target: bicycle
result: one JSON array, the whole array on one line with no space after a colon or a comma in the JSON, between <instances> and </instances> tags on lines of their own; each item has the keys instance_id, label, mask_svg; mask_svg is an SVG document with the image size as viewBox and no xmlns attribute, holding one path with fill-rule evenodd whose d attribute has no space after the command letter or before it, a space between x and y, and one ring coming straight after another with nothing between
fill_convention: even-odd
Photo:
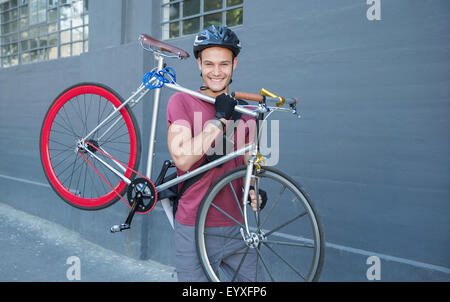
<instances>
[{"instance_id":1,"label":"bicycle","mask_svg":"<svg viewBox=\"0 0 450 302\"><path fill-rule=\"evenodd\" d=\"M233 97L257 102L257 105L237 105L235 111L251 116L257 121L254 141L247 145L179 177L168 179L165 174L170 165L166 162L156 182L150 180L160 93L163 87L187 93L209 103L214 103L215 99L177 84L175 71L164 63L165 58L187 59L190 55L181 49L142 34L138 39L145 50L152 52L158 65L143 77L142 85L126 100L109 87L96 83L80 83L70 87L57 96L49 108L43 121L40 137L40 154L44 172L53 190L69 205L85 210L99 210L110 206L120 199L124 201L130 209L124 224L113 226L110 232L119 232L130 228L135 213L146 214L154 208L158 200L158 195L186 180L246 153L251 152L248 164L229 171L214 182L201 202L196 221L196 244L198 256L206 274L211 281L229 281L230 277L219 271L208 253L206 238L217 236L205 225L209 211L218 211L240 227L240 236L226 239L240 241L241 247L235 251L242 254L242 258L231 281L235 280L237 273L250 249L254 249L258 256L256 262L265 270L256 273L265 280L276 281L318 281L324 260L324 236L320 222L310 198L298 184L288 176L274 168L263 165L263 158L259 152L260 138L262 126L259 122L264 120L275 111L297 113L297 99L281 97L262 88L261 94L234 92ZM139 127L131 109L143 99L150 91L154 91L154 101L147 166L145 176L138 172L142 148ZM252 179L257 197L261 186L266 189L269 196L266 209L249 210L248 193ZM214 199L221 190L227 190L233 195L241 217L231 216L222 205L215 203ZM166 197L161 203L173 228L173 218L169 201ZM238 179L245 179L243 187L235 189L233 182ZM268 218L289 217L282 224ZM237 197L241 189L242 197Z\"/></svg>"}]
</instances>

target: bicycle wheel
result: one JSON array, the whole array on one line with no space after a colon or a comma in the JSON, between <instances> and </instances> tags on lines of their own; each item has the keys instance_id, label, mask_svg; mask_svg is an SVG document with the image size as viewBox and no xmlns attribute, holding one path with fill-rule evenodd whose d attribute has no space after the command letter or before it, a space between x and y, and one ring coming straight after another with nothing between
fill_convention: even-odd
<instances>
[{"instance_id":1,"label":"bicycle wheel","mask_svg":"<svg viewBox=\"0 0 450 302\"><path fill-rule=\"evenodd\" d=\"M123 195L127 187L125 182L92 155L77 146L79 140L83 138L111 113L124 102L122 98L109 87L94 83L81 83L68 88L57 97L48 110L43 122L40 137L40 146L41 162L46 176L51 186L64 201L75 207L86 210L98 210L111 205L119 199L118 194ZM131 169L137 170L139 165L141 149L140 133L135 117L128 106L124 106L115 116L106 123L86 141L124 164L129 168L121 167L95 148L89 145L87 149L130 179L134 178L135 174Z\"/></svg>"},{"instance_id":2,"label":"bicycle wheel","mask_svg":"<svg viewBox=\"0 0 450 302\"><path fill-rule=\"evenodd\" d=\"M246 167L242 166L229 171L213 183L202 201L198 211L196 227L196 240L197 252L204 271L210 281L239 281L241 270L245 267L247 279L250 270L252 275L252 281L318 281L324 260L325 242L321 224L311 201L299 185L294 182L290 177L275 169L267 167L262 167L261 172L255 176L255 189L262 188L267 192L268 200L264 208L255 212L247 205L247 220L251 237L247 236L242 205L242 186L236 190L236 181L239 185L246 174ZM217 228L207 226L208 215L222 215L236 226L240 231L235 231L233 235L225 235L217 233ZM227 190L234 195L239 211L225 210L230 207L214 199L222 190ZM216 240L222 238L224 246L223 251L218 254L210 251L210 240ZM235 257L229 262L226 257ZM251 263L252 268L244 263ZM225 248L232 245L233 249Z\"/></svg>"}]
</instances>

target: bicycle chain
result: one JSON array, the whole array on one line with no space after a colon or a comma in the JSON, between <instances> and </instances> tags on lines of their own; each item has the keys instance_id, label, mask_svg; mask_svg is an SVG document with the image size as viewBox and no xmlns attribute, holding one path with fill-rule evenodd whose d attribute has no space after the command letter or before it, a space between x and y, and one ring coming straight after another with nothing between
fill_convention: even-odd
<instances>
[{"instance_id":1,"label":"bicycle chain","mask_svg":"<svg viewBox=\"0 0 450 302\"><path fill-rule=\"evenodd\" d=\"M98 151L112 160L135 173L150 183L152 187L151 191L154 192L154 200L152 203L153 206L150 209L146 209L149 207L145 207L146 213L152 210L158 199L157 198L157 191L155 186L153 182L149 179L135 170L129 167L123 163L101 150L101 149L90 142L89 141L85 141L86 144L91 147ZM127 204L131 206L132 204L131 202L127 202L99 172L84 155L79 151L78 151L81 156L86 160L97 173L122 200ZM144 212L138 211L139 213L143 213ZM132 180L130 184L133 182Z\"/></svg>"}]
</instances>

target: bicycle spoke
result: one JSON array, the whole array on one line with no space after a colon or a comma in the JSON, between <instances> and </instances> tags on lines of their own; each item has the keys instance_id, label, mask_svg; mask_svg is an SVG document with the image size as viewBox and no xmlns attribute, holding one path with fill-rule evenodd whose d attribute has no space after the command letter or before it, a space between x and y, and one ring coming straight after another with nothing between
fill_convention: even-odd
<instances>
[{"instance_id":1,"label":"bicycle spoke","mask_svg":"<svg viewBox=\"0 0 450 302\"><path fill-rule=\"evenodd\" d=\"M86 166L84 178L83 191L84 193L85 191L85 189L87 177L86 178L88 169L87 164ZM83 197L85 196L84 194Z\"/></svg>"},{"instance_id":2,"label":"bicycle spoke","mask_svg":"<svg viewBox=\"0 0 450 302\"><path fill-rule=\"evenodd\" d=\"M64 115L65 113L66 118L69 122L69 125L72 130L73 128L75 133L75 128L72 123L72 119L70 118L70 114L66 112L68 111L65 109L69 107L65 105L61 108L64 110ZM69 102L70 103L74 102L73 101ZM83 123L83 120L80 121Z\"/></svg>"},{"instance_id":3,"label":"bicycle spoke","mask_svg":"<svg viewBox=\"0 0 450 302\"><path fill-rule=\"evenodd\" d=\"M73 148L73 146L69 146L61 143L57 141L55 141L51 139L49 139L49 143L51 141L52 142L63 146L69 149L72 148Z\"/></svg>"},{"instance_id":4,"label":"bicycle spoke","mask_svg":"<svg viewBox=\"0 0 450 302\"><path fill-rule=\"evenodd\" d=\"M306 280L306 278L300 273L289 263L271 247L270 246L270 245L266 243L262 244L265 246L273 253L278 257L288 266L298 275L304 280Z\"/></svg>"},{"instance_id":5,"label":"bicycle spoke","mask_svg":"<svg viewBox=\"0 0 450 302\"><path fill-rule=\"evenodd\" d=\"M232 182L229 183L229 184L233 193L235 200L238 206L240 212L242 216L243 218L244 216L244 214L240 203L236 193L232 184Z\"/></svg>"},{"instance_id":6,"label":"bicycle spoke","mask_svg":"<svg viewBox=\"0 0 450 302\"><path fill-rule=\"evenodd\" d=\"M208 236L220 237L230 239L236 240L240 240L243 239L239 237L235 237L219 234L217 234L206 232L203 233Z\"/></svg>"},{"instance_id":7,"label":"bicycle spoke","mask_svg":"<svg viewBox=\"0 0 450 302\"><path fill-rule=\"evenodd\" d=\"M286 186L284 185L281 190L278 196L278 197L274 203L272 203L272 205L270 209L264 219L260 226L261 230L263 226L264 225L268 218L271 214L274 208L278 203L280 201L281 197L286 189Z\"/></svg>"},{"instance_id":8,"label":"bicycle spoke","mask_svg":"<svg viewBox=\"0 0 450 302\"><path fill-rule=\"evenodd\" d=\"M73 148L59 149L57 149L49 148L49 151L59 151L58 153L50 156L51 161L52 161L56 158L62 154L66 153L68 151Z\"/></svg>"},{"instance_id":9,"label":"bicycle spoke","mask_svg":"<svg viewBox=\"0 0 450 302\"><path fill-rule=\"evenodd\" d=\"M92 182L91 184L93 185L90 187L93 187L95 190L97 195L96 196L96 197L101 196L98 191L97 188L97 186L92 184L95 184L94 183L94 179L92 177L91 173L89 173L90 178ZM94 166L95 168L95 164L94 162ZM92 198L92 194L91 195L91 199ZM92 188L91 191L91 192L92 193Z\"/></svg>"},{"instance_id":10,"label":"bicycle spoke","mask_svg":"<svg viewBox=\"0 0 450 302\"><path fill-rule=\"evenodd\" d=\"M245 259L248 253L249 249L249 247L247 247L245 252L236 270L235 271L235 272L231 281L231 282L235 282L234 281L236 278Z\"/></svg>"},{"instance_id":11,"label":"bicycle spoke","mask_svg":"<svg viewBox=\"0 0 450 302\"><path fill-rule=\"evenodd\" d=\"M262 227L260 223L260 205L259 190L259 186L260 178L256 176L256 180L254 186L255 187L256 203L257 211L254 211L255 219L257 226L258 231L261 230Z\"/></svg>"},{"instance_id":12,"label":"bicycle spoke","mask_svg":"<svg viewBox=\"0 0 450 302\"><path fill-rule=\"evenodd\" d=\"M107 102L101 102L102 98L103 97L99 96L99 103L104 103L103 109L101 115L100 114L100 118L99 122L108 116L109 115L108 111L103 117L103 115L108 107L109 103Z\"/></svg>"},{"instance_id":13,"label":"bicycle spoke","mask_svg":"<svg viewBox=\"0 0 450 302\"><path fill-rule=\"evenodd\" d=\"M129 151L125 151L115 148L114 148L110 146L107 147L108 151L110 150L114 150L121 153L129 154ZM103 147L102 145L98 147ZM110 154L110 152L106 152L109 154Z\"/></svg>"},{"instance_id":14,"label":"bicycle spoke","mask_svg":"<svg viewBox=\"0 0 450 302\"><path fill-rule=\"evenodd\" d=\"M97 117L97 121L96 125L98 125L100 122L100 111L101 103L99 100L98 105ZM91 93L91 101L93 96ZM95 132L94 136L95 138L95 134L96 134Z\"/></svg>"},{"instance_id":15,"label":"bicycle spoke","mask_svg":"<svg viewBox=\"0 0 450 302\"><path fill-rule=\"evenodd\" d=\"M266 243L274 244L278 245L295 246L300 247L313 248L316 246L312 244L300 243L293 242L277 241L267 240L263 242Z\"/></svg>"},{"instance_id":16,"label":"bicycle spoke","mask_svg":"<svg viewBox=\"0 0 450 302\"><path fill-rule=\"evenodd\" d=\"M258 256L260 259L266 271L269 275L270 278L272 282L276 282L275 281L266 264L258 248L256 248L255 251L257 252Z\"/></svg>"},{"instance_id":17,"label":"bicycle spoke","mask_svg":"<svg viewBox=\"0 0 450 302\"><path fill-rule=\"evenodd\" d=\"M78 180L76 187L76 191L81 193L79 189L79 185L81 178L83 170L83 169L85 166L87 170L87 165L86 161L82 161L81 169L80 172Z\"/></svg>"},{"instance_id":18,"label":"bicycle spoke","mask_svg":"<svg viewBox=\"0 0 450 302\"><path fill-rule=\"evenodd\" d=\"M86 119L85 136L88 132L88 122L91 111L92 101L92 97L87 108L86 110L86 94L83 94L83 100L85 111L85 121ZM92 118L91 119L92 121Z\"/></svg>"},{"instance_id":19,"label":"bicycle spoke","mask_svg":"<svg viewBox=\"0 0 450 302\"><path fill-rule=\"evenodd\" d=\"M87 134L87 128L88 114L88 110L86 109L86 105L85 94L83 94L83 98L84 112L84 117L85 121L84 130L85 130L84 135ZM78 97L77 98L78 100Z\"/></svg>"},{"instance_id":20,"label":"bicycle spoke","mask_svg":"<svg viewBox=\"0 0 450 302\"><path fill-rule=\"evenodd\" d=\"M302 217L308 213L306 211L298 215L284 223L277 227L267 233L266 232L266 236L268 236L273 233L277 231L291 223L296 220Z\"/></svg>"},{"instance_id":21,"label":"bicycle spoke","mask_svg":"<svg viewBox=\"0 0 450 302\"><path fill-rule=\"evenodd\" d=\"M62 108L65 115L68 120L70 125L69 126L72 132L75 136L75 137L79 137L78 136L75 132L74 128L69 117L68 116L68 115L65 109L65 106L62 107ZM65 122L65 119L62 120Z\"/></svg>"},{"instance_id":22,"label":"bicycle spoke","mask_svg":"<svg viewBox=\"0 0 450 302\"><path fill-rule=\"evenodd\" d=\"M106 138L108 139L101 138L103 139L99 140L99 144L101 141L101 145L105 144L113 141L109 140L110 138L114 136L114 139L117 139L124 136L129 135L129 133L128 133L125 128L125 132L119 135L117 135L117 132L113 131L111 131L112 129L110 130L111 134ZM117 129L116 131L118 131Z\"/></svg>"},{"instance_id":23,"label":"bicycle spoke","mask_svg":"<svg viewBox=\"0 0 450 302\"><path fill-rule=\"evenodd\" d=\"M108 132L112 131L112 134L108 137L110 138L113 134L115 137L116 132L120 129L120 127L126 127L126 123L119 124L119 125L117 128L117 130L111 130L118 125L118 124L117 123L122 120L122 122L124 122L122 116L117 117L119 118L114 119L114 117L113 117L108 120L95 132L96 136L99 141L103 140L103 138ZM98 133L100 130L104 130L104 132L99 137ZM103 118L102 123L104 120ZM127 129L124 130L127 131Z\"/></svg>"},{"instance_id":24,"label":"bicycle spoke","mask_svg":"<svg viewBox=\"0 0 450 302\"><path fill-rule=\"evenodd\" d=\"M108 104L108 102L101 102L101 95L99 98L99 104L104 103L103 109L100 115L99 116L97 124L98 125L99 125L101 120L102 122L108 115L107 113L104 118L103 114L104 114ZM101 129L99 128L94 134L95 137L98 137L98 131ZM108 122L106 124L110 122L108 120ZM100 108L100 104L99 107ZM100 111L100 109L98 110Z\"/></svg>"},{"instance_id":25,"label":"bicycle spoke","mask_svg":"<svg viewBox=\"0 0 450 302\"><path fill-rule=\"evenodd\" d=\"M92 100L92 98L89 102L89 106L87 110L87 113L90 113L91 112ZM84 100L85 102L86 98L86 94L83 94ZM86 116L86 121L87 119L87 114Z\"/></svg>"},{"instance_id":26,"label":"bicycle spoke","mask_svg":"<svg viewBox=\"0 0 450 302\"><path fill-rule=\"evenodd\" d=\"M78 168L74 169L73 174L69 174L63 181L60 182L63 184L65 184L68 179L73 175L75 175L75 172L79 171L77 170L79 169L83 166L83 162L81 162L81 164L76 167ZM57 175L59 179L60 178L65 174L63 173L67 171L67 169L65 170L63 170L62 173ZM76 163L75 164L76 166Z\"/></svg>"},{"instance_id":27,"label":"bicycle spoke","mask_svg":"<svg viewBox=\"0 0 450 302\"><path fill-rule=\"evenodd\" d=\"M107 141L109 142L104 142L98 146L102 146L107 143L110 144L108 143L117 144L124 144L129 145L129 141L124 142L126 141L121 142L123 141Z\"/></svg>"},{"instance_id":28,"label":"bicycle spoke","mask_svg":"<svg viewBox=\"0 0 450 302\"><path fill-rule=\"evenodd\" d=\"M233 221L238 224L243 228L245 229L245 226L230 215L224 211L219 207L213 203L211 203L211 207L212 206L215 208L227 217Z\"/></svg>"},{"instance_id":29,"label":"bicycle spoke","mask_svg":"<svg viewBox=\"0 0 450 302\"><path fill-rule=\"evenodd\" d=\"M65 130L68 132L66 133L72 133L72 136L78 137L72 130L68 129L63 125L57 121L55 119L54 124L55 124L59 126ZM53 131L51 132L56 131L53 128L53 126L51 131Z\"/></svg>"},{"instance_id":30,"label":"bicycle spoke","mask_svg":"<svg viewBox=\"0 0 450 302\"><path fill-rule=\"evenodd\" d=\"M68 187L70 188L74 172L74 171L76 164L76 163L78 159L78 152L75 157L74 163L73 164L72 171L70 179L69 185Z\"/></svg>"},{"instance_id":31,"label":"bicycle spoke","mask_svg":"<svg viewBox=\"0 0 450 302\"><path fill-rule=\"evenodd\" d=\"M223 255L221 258L219 258L212 262L212 264L216 264L218 262L223 260L221 259L224 259L234 254L247 247L248 247L247 245L243 244L243 245L228 253Z\"/></svg>"},{"instance_id":32,"label":"bicycle spoke","mask_svg":"<svg viewBox=\"0 0 450 302\"><path fill-rule=\"evenodd\" d=\"M65 131L61 131L53 129L52 128L52 132L55 133L59 133L63 135L68 135L66 136L74 137L72 136L74 135L69 132Z\"/></svg>"},{"instance_id":33,"label":"bicycle spoke","mask_svg":"<svg viewBox=\"0 0 450 302\"><path fill-rule=\"evenodd\" d=\"M49 151L57 151L61 152L56 155L57 156L61 153L66 152L74 148L71 147L70 149L69 147L64 149L54 148L48 148Z\"/></svg>"},{"instance_id":34,"label":"bicycle spoke","mask_svg":"<svg viewBox=\"0 0 450 302\"><path fill-rule=\"evenodd\" d=\"M130 142L128 141L122 141L110 140L106 141L101 140L97 141L99 142L99 146L101 147L107 144L124 144L129 145ZM123 134L126 135L128 135L128 133ZM119 137L114 138L116 139Z\"/></svg>"},{"instance_id":35,"label":"bicycle spoke","mask_svg":"<svg viewBox=\"0 0 450 302\"><path fill-rule=\"evenodd\" d=\"M81 107L80 102L78 100L78 95L76 98L76 103L79 109L79 114L80 120L83 125L83 127L81 131L81 132L84 136L85 132L86 134L85 129L87 129L85 117L84 119L83 114L82 110L83 111Z\"/></svg>"},{"instance_id":36,"label":"bicycle spoke","mask_svg":"<svg viewBox=\"0 0 450 302\"><path fill-rule=\"evenodd\" d=\"M72 99L68 104L70 104L73 109L77 115L77 116L83 125L83 120L81 112L78 101L76 101ZM78 107L78 111L77 109Z\"/></svg>"},{"instance_id":37,"label":"bicycle spoke","mask_svg":"<svg viewBox=\"0 0 450 302\"><path fill-rule=\"evenodd\" d=\"M256 257L256 261L255 276L255 281L256 281L260 280L258 278L258 270L259 266L258 265L259 261L259 257ZM259 250L259 245L258 248Z\"/></svg>"},{"instance_id":38,"label":"bicycle spoke","mask_svg":"<svg viewBox=\"0 0 450 302\"><path fill-rule=\"evenodd\" d=\"M73 155L74 154L68 154L66 157L55 165L53 167L54 170L63 163L67 161L68 160L70 160ZM62 172L66 171L71 165L66 166L63 170L62 168Z\"/></svg>"},{"instance_id":39,"label":"bicycle spoke","mask_svg":"<svg viewBox=\"0 0 450 302\"><path fill-rule=\"evenodd\" d=\"M64 157L64 159L59 162L57 162L59 163L55 165L54 164L53 169L55 169L60 165L69 159L73 156L73 152L72 154L70 153ZM66 169L68 168L67 166Z\"/></svg>"}]
</instances>

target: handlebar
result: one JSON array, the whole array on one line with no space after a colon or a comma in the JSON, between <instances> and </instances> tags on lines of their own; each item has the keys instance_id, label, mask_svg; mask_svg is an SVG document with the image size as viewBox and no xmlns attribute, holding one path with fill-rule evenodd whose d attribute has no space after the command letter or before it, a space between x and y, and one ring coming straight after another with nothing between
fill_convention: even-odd
<instances>
[{"instance_id":1,"label":"handlebar","mask_svg":"<svg viewBox=\"0 0 450 302\"><path fill-rule=\"evenodd\" d=\"M279 107L286 103L291 106L295 106L298 102L298 98L285 98L277 95L263 88L262 90L261 88L261 94L257 94L242 92L232 92L231 95L236 98L241 99L259 102L263 102L268 101L277 102L277 106Z\"/></svg>"},{"instance_id":2,"label":"handlebar","mask_svg":"<svg viewBox=\"0 0 450 302\"><path fill-rule=\"evenodd\" d=\"M259 95L257 94L242 92L232 92L231 95L236 98L241 99L259 102L264 104L268 101L275 102L279 110L283 110L281 109L292 111L292 113L298 117L300 117L297 112L296 106L298 103L298 98L285 98L277 95L263 88L262 88ZM286 103L289 105L290 109L285 108L281 108L281 106Z\"/></svg>"},{"instance_id":3,"label":"handlebar","mask_svg":"<svg viewBox=\"0 0 450 302\"><path fill-rule=\"evenodd\" d=\"M231 93L232 97L240 99L249 100L259 102L263 102L264 100L264 96L256 94L241 92L233 92Z\"/></svg>"},{"instance_id":4,"label":"handlebar","mask_svg":"<svg viewBox=\"0 0 450 302\"><path fill-rule=\"evenodd\" d=\"M261 102L270 101L277 102L276 104L279 110L286 110L291 112L299 117L298 113L297 115L296 105L299 101L295 98L285 98L277 96L273 97L264 95L259 95L250 93L238 92L234 92L230 94L234 97L242 99ZM174 90L187 93L195 97L210 103L214 104L216 99L202 93L185 88L175 83L165 83L164 86ZM254 117L258 117L258 112L244 107L245 106L236 106L235 110L241 113ZM279 108L286 102L291 108ZM271 93L266 90L261 92L267 93Z\"/></svg>"}]
</instances>

